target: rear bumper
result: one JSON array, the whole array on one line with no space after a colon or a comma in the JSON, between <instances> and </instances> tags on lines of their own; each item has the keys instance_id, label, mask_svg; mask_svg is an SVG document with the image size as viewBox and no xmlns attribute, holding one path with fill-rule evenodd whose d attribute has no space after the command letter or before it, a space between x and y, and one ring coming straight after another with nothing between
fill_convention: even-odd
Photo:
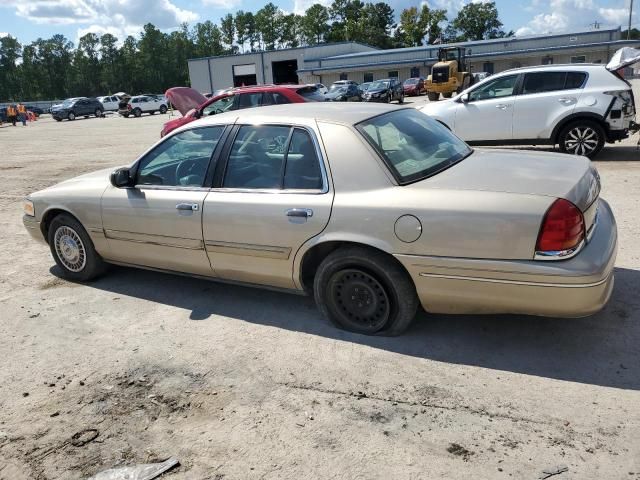
<instances>
[{"instance_id":1,"label":"rear bumper","mask_svg":"<svg viewBox=\"0 0 640 480\"><path fill-rule=\"evenodd\" d=\"M40 223L33 217L27 215L23 215L23 224L25 228L32 238L37 241L41 243L45 244L47 243L43 235L40 227Z\"/></svg>"},{"instance_id":2,"label":"rear bumper","mask_svg":"<svg viewBox=\"0 0 640 480\"><path fill-rule=\"evenodd\" d=\"M493 260L395 255L412 276L421 302L426 311L435 313L480 314L521 314L556 317L582 317L596 313L604 307L610 297L614 283L614 265L617 252L617 233L615 220L607 203L600 199L598 227L588 244L572 259L557 261L541 261Z\"/></svg>"}]
</instances>

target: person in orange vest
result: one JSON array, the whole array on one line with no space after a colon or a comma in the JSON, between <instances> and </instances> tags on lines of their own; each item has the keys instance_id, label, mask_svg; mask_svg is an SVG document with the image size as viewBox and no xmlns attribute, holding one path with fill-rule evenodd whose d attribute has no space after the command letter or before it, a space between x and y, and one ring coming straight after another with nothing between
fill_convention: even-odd
<instances>
[{"instance_id":1,"label":"person in orange vest","mask_svg":"<svg viewBox=\"0 0 640 480\"><path fill-rule=\"evenodd\" d=\"M27 122L27 112L26 108L22 103L18 103L17 107L18 117L21 122L22 122L23 126L27 126L26 120Z\"/></svg>"},{"instance_id":2,"label":"person in orange vest","mask_svg":"<svg viewBox=\"0 0 640 480\"><path fill-rule=\"evenodd\" d=\"M7 108L7 116L8 122L11 122L13 126L16 126L16 119L17 113L16 109L14 105L8 105Z\"/></svg>"}]
</instances>

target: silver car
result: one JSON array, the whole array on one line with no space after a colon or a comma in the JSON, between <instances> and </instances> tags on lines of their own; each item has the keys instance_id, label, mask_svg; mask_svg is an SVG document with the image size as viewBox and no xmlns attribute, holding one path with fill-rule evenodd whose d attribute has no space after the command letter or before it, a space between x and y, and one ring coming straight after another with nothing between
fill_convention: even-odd
<instances>
[{"instance_id":1,"label":"silver car","mask_svg":"<svg viewBox=\"0 0 640 480\"><path fill-rule=\"evenodd\" d=\"M295 104L237 111L195 121L171 133L126 167L84 175L30 195L25 202L24 224L34 238L47 243L64 276L75 281L90 281L112 263L271 287L312 294L322 312L341 328L367 334L398 335L409 326L420 304L429 313L513 313L568 317L591 315L603 307L611 294L617 243L616 223L608 204L599 197L601 181L587 158L548 153L472 149L436 121L413 109L383 105Z\"/></svg>"}]
</instances>

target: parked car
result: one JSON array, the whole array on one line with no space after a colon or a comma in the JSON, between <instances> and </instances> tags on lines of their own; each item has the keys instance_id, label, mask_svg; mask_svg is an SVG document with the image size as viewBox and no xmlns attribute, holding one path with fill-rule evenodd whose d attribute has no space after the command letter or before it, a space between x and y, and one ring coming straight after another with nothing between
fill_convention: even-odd
<instances>
[{"instance_id":1,"label":"parked car","mask_svg":"<svg viewBox=\"0 0 640 480\"><path fill-rule=\"evenodd\" d=\"M424 77L413 77L415 78L410 78L404 81L403 84L404 96L418 96L426 92L424 81Z\"/></svg>"},{"instance_id":2,"label":"parked car","mask_svg":"<svg viewBox=\"0 0 640 480\"><path fill-rule=\"evenodd\" d=\"M52 105L48 110L49 114L53 112L53 110L58 109L65 103L72 102L81 98L87 98L85 97L72 97L67 99L66 99L61 103Z\"/></svg>"},{"instance_id":3,"label":"parked car","mask_svg":"<svg viewBox=\"0 0 640 480\"><path fill-rule=\"evenodd\" d=\"M472 84L475 84L486 79L487 78L492 74L488 72L477 72L472 74L473 78L473 80Z\"/></svg>"},{"instance_id":4,"label":"parked car","mask_svg":"<svg viewBox=\"0 0 640 480\"><path fill-rule=\"evenodd\" d=\"M363 100L367 102L380 102L389 103L392 101L396 100L400 103L404 103L404 91L403 86L397 78L390 78L388 79L378 80L373 82L364 95Z\"/></svg>"},{"instance_id":5,"label":"parked car","mask_svg":"<svg viewBox=\"0 0 640 480\"><path fill-rule=\"evenodd\" d=\"M360 89L361 97L366 92L373 82L365 82L359 85L358 84L359 91Z\"/></svg>"},{"instance_id":6,"label":"parked car","mask_svg":"<svg viewBox=\"0 0 640 480\"><path fill-rule=\"evenodd\" d=\"M186 87L177 87L167 90L166 95L170 101L183 116L172 120L164 124L161 133L161 137L179 127L202 117L240 109L290 103L300 103L312 101L324 101L324 97L314 85L269 85L265 86L258 86L242 87L224 90L221 94L208 99L192 88Z\"/></svg>"},{"instance_id":7,"label":"parked car","mask_svg":"<svg viewBox=\"0 0 640 480\"><path fill-rule=\"evenodd\" d=\"M167 103L160 100L154 97L150 97L141 95L140 96L128 97L123 97L119 103L118 113L127 118L131 115L138 117L145 113L154 114L158 112L164 115L167 111Z\"/></svg>"},{"instance_id":8,"label":"parked car","mask_svg":"<svg viewBox=\"0 0 640 480\"><path fill-rule=\"evenodd\" d=\"M473 149L437 122L412 108L369 104L350 109L331 103L302 103L236 111L195 121L169 134L130 165L84 175L27 196L23 223L33 238L47 243L62 275L73 281L87 281L101 274L109 262L313 294L321 311L340 327L365 334L397 335L408 329L420 304L426 311L437 313L510 313L565 317L587 316L603 308L612 292L617 240L615 219L607 203L599 198L600 184L596 168L585 158L553 153Z\"/></svg>"},{"instance_id":9,"label":"parked car","mask_svg":"<svg viewBox=\"0 0 640 480\"><path fill-rule=\"evenodd\" d=\"M320 83L315 83L317 84L314 84L317 88L320 94L324 95L324 94L328 93L328 89L324 84Z\"/></svg>"},{"instance_id":10,"label":"parked car","mask_svg":"<svg viewBox=\"0 0 640 480\"><path fill-rule=\"evenodd\" d=\"M120 98L115 95L106 96L98 97L98 99L102 104L104 108L104 111L117 111L119 106Z\"/></svg>"},{"instance_id":11,"label":"parked car","mask_svg":"<svg viewBox=\"0 0 640 480\"><path fill-rule=\"evenodd\" d=\"M27 111L33 112L37 117L38 117L46 112L41 108L37 106L31 106L27 105L26 107Z\"/></svg>"},{"instance_id":12,"label":"parked car","mask_svg":"<svg viewBox=\"0 0 640 480\"><path fill-rule=\"evenodd\" d=\"M607 142L612 143L626 138L635 124L636 109L631 86L628 82L600 64L571 64L567 65L553 65L519 68L495 74L451 99L441 102L427 104L422 111L441 122L463 139L474 144L514 144L531 145L542 144L559 145L561 152L594 158Z\"/></svg>"},{"instance_id":13,"label":"parked car","mask_svg":"<svg viewBox=\"0 0 640 480\"><path fill-rule=\"evenodd\" d=\"M337 101L341 102L352 101L361 101L362 97L358 85L354 83L336 83L332 84L328 92L325 96L325 100L330 101Z\"/></svg>"},{"instance_id":14,"label":"parked car","mask_svg":"<svg viewBox=\"0 0 640 480\"><path fill-rule=\"evenodd\" d=\"M103 105L95 98L80 97L75 99L65 100L63 103L56 107L52 107L51 113L54 119L59 122L65 119L72 121L81 116L88 118L91 116L101 117L104 111Z\"/></svg>"}]
</instances>

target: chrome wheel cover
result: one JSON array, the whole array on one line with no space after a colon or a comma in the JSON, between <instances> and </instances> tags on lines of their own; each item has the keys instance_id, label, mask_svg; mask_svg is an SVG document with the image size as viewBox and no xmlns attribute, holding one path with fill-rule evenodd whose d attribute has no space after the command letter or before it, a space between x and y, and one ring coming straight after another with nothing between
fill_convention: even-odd
<instances>
[{"instance_id":1,"label":"chrome wheel cover","mask_svg":"<svg viewBox=\"0 0 640 480\"><path fill-rule=\"evenodd\" d=\"M586 156L595 151L599 143L599 137L597 132L593 128L589 127L576 126L569 131L566 136L564 142L564 146L566 151L573 154Z\"/></svg>"},{"instance_id":2,"label":"chrome wheel cover","mask_svg":"<svg viewBox=\"0 0 640 480\"><path fill-rule=\"evenodd\" d=\"M56 231L54 237L54 243L56 254L59 260L65 268L72 272L80 272L86 267L86 252L85 247L80 237L76 231L67 226L61 226Z\"/></svg>"}]
</instances>

